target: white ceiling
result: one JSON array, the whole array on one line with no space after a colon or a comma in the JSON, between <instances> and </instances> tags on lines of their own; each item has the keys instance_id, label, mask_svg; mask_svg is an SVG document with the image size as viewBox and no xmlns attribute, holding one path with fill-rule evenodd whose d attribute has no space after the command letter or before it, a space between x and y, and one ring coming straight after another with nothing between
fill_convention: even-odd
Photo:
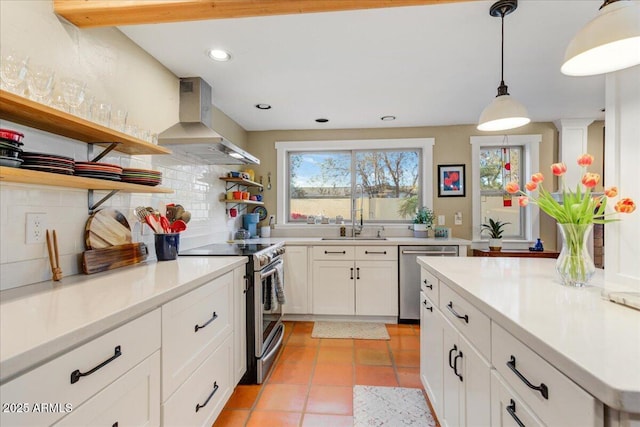
<instances>
[{"instance_id":1,"label":"white ceiling","mask_svg":"<svg viewBox=\"0 0 640 427\"><path fill-rule=\"evenodd\" d=\"M375 128L467 124L475 124L482 110L496 94L500 79L500 19L489 15L490 1L474 1L463 3L219 20L119 27L125 34L179 77L202 76L213 88L213 104L247 130ZM511 95L526 106L534 122L571 118L604 118L604 76L570 77L560 74L560 67L566 46L575 33L595 15L603 0L520 0L517 10L505 18L505 80ZM214 46L232 52L232 60L225 63L210 61L206 51ZM273 109L260 111L253 106L259 103L269 103ZM383 115L397 115L396 121L380 121ZM320 117L331 120L324 124L315 123Z\"/></svg>"}]
</instances>

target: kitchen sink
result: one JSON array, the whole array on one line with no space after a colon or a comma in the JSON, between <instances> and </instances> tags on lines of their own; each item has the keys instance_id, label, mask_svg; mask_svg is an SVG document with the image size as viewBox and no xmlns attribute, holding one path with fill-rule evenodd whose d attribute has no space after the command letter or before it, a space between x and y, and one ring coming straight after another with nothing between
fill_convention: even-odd
<instances>
[{"instance_id":1,"label":"kitchen sink","mask_svg":"<svg viewBox=\"0 0 640 427\"><path fill-rule=\"evenodd\" d=\"M336 237L324 237L320 240L377 240L387 240L387 238L386 237L364 236L358 236L354 237L348 236L338 236Z\"/></svg>"}]
</instances>

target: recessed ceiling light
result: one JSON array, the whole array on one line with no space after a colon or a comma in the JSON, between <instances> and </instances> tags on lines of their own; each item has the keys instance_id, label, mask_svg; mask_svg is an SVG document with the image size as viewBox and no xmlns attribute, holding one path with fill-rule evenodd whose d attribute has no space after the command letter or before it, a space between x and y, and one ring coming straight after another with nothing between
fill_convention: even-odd
<instances>
[{"instance_id":1,"label":"recessed ceiling light","mask_svg":"<svg viewBox=\"0 0 640 427\"><path fill-rule=\"evenodd\" d=\"M216 61L224 62L225 61L229 61L231 58L231 54L228 52L224 50L220 49L212 49L208 51L208 56L212 59Z\"/></svg>"},{"instance_id":2,"label":"recessed ceiling light","mask_svg":"<svg viewBox=\"0 0 640 427\"><path fill-rule=\"evenodd\" d=\"M396 116L388 115L384 116L383 115L380 119L383 121L392 121L396 119Z\"/></svg>"},{"instance_id":3,"label":"recessed ceiling light","mask_svg":"<svg viewBox=\"0 0 640 427\"><path fill-rule=\"evenodd\" d=\"M329 121L329 119L323 118L322 118L315 119L316 122L321 123L325 123Z\"/></svg>"},{"instance_id":4,"label":"recessed ceiling light","mask_svg":"<svg viewBox=\"0 0 640 427\"><path fill-rule=\"evenodd\" d=\"M262 110L267 110L272 108L271 105L262 103L258 103L260 104L256 104L255 107Z\"/></svg>"}]
</instances>

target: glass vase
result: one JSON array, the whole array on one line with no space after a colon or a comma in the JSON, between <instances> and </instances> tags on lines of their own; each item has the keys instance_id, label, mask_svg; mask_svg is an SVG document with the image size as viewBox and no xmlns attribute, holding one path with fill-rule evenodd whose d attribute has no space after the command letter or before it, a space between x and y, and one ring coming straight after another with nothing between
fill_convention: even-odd
<instances>
[{"instance_id":1,"label":"glass vase","mask_svg":"<svg viewBox=\"0 0 640 427\"><path fill-rule=\"evenodd\" d=\"M586 286L595 272L595 266L588 249L589 234L592 232L593 224L577 224L570 223L566 224L557 224L563 239L562 248L556 263L556 270L561 278L563 285L575 287L581 287Z\"/></svg>"}]
</instances>

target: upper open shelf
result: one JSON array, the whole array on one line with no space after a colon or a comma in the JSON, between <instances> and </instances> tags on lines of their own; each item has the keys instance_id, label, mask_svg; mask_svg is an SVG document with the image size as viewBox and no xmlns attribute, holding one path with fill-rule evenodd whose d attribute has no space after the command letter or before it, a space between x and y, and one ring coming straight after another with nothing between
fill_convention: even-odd
<instances>
[{"instance_id":1,"label":"upper open shelf","mask_svg":"<svg viewBox=\"0 0 640 427\"><path fill-rule=\"evenodd\" d=\"M131 136L42 104L0 89L0 118L34 128L91 144L106 145L117 143L115 150L124 153L133 155L152 154L170 154L171 150Z\"/></svg>"}]
</instances>

